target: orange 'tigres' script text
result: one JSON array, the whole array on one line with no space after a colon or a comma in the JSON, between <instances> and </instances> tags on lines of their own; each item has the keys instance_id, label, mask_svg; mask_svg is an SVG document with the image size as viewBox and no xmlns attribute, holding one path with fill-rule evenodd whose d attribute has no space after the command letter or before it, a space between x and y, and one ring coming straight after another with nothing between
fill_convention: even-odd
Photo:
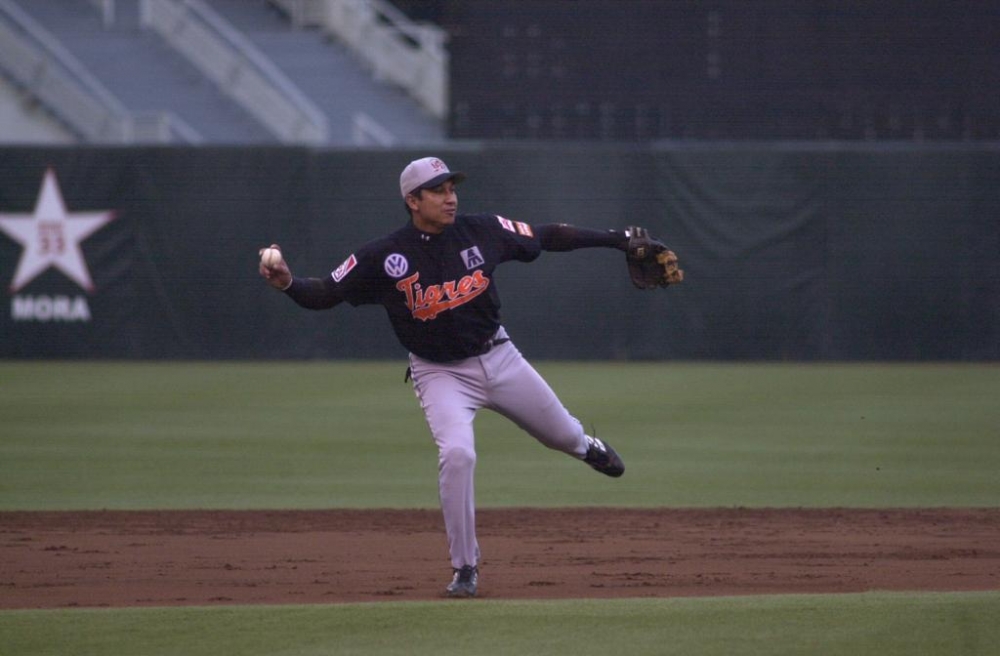
<instances>
[{"instance_id":1,"label":"orange 'tigres' script text","mask_svg":"<svg viewBox=\"0 0 1000 656\"><path fill-rule=\"evenodd\" d=\"M440 285L431 285L425 288L418 283L419 272L398 282L395 287L405 294L407 307L414 318L424 321L435 319L441 312L453 309L470 301L485 291L489 287L490 281L479 269L472 274L465 276L459 280L446 282Z\"/></svg>"}]
</instances>

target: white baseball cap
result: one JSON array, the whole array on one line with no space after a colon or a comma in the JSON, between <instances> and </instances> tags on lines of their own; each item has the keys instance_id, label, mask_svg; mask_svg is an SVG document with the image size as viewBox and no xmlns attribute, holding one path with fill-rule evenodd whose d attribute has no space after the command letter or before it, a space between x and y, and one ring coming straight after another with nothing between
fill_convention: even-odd
<instances>
[{"instance_id":1,"label":"white baseball cap","mask_svg":"<svg viewBox=\"0 0 1000 656\"><path fill-rule=\"evenodd\" d=\"M434 157L427 157L410 162L403 170L400 177L400 189L403 198L419 189L433 188L450 179L454 180L456 184L462 182L467 176L461 172L452 172L441 159Z\"/></svg>"}]
</instances>

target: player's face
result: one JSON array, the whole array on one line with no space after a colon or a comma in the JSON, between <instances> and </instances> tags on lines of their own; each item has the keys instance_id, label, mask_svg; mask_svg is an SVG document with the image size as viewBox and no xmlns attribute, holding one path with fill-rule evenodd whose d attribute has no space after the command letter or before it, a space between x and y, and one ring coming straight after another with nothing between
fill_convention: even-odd
<instances>
[{"instance_id":1,"label":"player's face","mask_svg":"<svg viewBox=\"0 0 1000 656\"><path fill-rule=\"evenodd\" d=\"M447 180L439 186L423 190L419 197L412 195L407 196L407 204L410 208L414 224L420 230L431 233L440 233L449 225L454 224L458 204L456 186L453 180Z\"/></svg>"}]
</instances>

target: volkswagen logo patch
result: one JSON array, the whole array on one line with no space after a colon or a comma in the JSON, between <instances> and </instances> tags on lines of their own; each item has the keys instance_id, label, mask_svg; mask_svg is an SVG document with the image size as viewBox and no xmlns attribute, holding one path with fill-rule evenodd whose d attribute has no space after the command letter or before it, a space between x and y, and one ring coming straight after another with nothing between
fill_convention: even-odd
<instances>
[{"instance_id":1,"label":"volkswagen logo patch","mask_svg":"<svg viewBox=\"0 0 1000 656\"><path fill-rule=\"evenodd\" d=\"M393 253L386 257L384 264L384 270L391 278L400 278L408 272L409 266L407 259L401 254Z\"/></svg>"}]
</instances>

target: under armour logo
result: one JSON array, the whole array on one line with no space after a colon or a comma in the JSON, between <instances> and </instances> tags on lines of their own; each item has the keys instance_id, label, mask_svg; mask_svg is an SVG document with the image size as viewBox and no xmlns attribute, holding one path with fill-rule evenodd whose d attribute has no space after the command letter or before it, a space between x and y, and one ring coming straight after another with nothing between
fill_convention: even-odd
<instances>
[{"instance_id":1,"label":"under armour logo","mask_svg":"<svg viewBox=\"0 0 1000 656\"><path fill-rule=\"evenodd\" d=\"M461 252L460 254L468 270L474 269L483 265L485 262L477 246L474 246Z\"/></svg>"}]
</instances>

